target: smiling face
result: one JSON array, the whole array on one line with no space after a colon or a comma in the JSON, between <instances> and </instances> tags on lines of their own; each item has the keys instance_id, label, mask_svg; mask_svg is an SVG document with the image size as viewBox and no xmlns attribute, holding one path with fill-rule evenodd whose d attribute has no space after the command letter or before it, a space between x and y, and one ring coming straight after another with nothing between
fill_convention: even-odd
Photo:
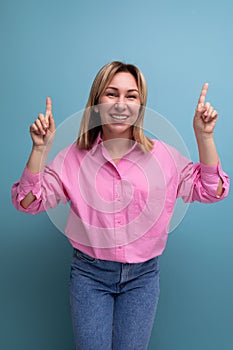
<instances>
[{"instance_id":1,"label":"smiling face","mask_svg":"<svg viewBox=\"0 0 233 350\"><path fill-rule=\"evenodd\" d=\"M114 138L125 138L132 139L132 125L134 125L139 115L140 101L139 93L136 81L133 75L127 72L120 72L115 75L106 88L103 94L99 99L99 104L96 108L100 114L103 134L103 139L106 140Z\"/></svg>"}]
</instances>

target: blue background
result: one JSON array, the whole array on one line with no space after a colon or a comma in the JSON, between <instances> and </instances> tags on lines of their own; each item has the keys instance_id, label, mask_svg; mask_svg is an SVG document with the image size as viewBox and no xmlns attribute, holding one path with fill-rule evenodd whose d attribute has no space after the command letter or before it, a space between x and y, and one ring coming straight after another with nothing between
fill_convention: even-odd
<instances>
[{"instance_id":1,"label":"blue background","mask_svg":"<svg viewBox=\"0 0 233 350\"><path fill-rule=\"evenodd\" d=\"M17 212L12 206L10 194L12 185L20 176L31 148L29 126L39 113L44 111L45 97L52 96L54 106L54 114L57 125L74 113L84 108L92 81L99 68L111 60L120 60L138 65L147 79L149 91L148 107L156 110L174 124L184 140L194 161L199 160L192 125L192 118L201 87L205 80L209 82L208 98L220 113L216 129L216 142L224 170L232 177L232 136L233 126L232 109L233 47L232 43L233 27L233 2L226 0L215 2L210 0L172 1L165 0L123 1L110 2L106 0L90 1L0 0L1 71L0 90L1 108L1 186L0 301L0 349L7 350L55 350L73 349L73 338L69 310L68 292L69 268L72 250L66 238L53 226L46 213L32 216ZM160 260L161 268L161 296L149 349L164 350L220 350L233 349L233 281L232 276L233 256L232 252L233 238L232 191L228 198L220 203L208 205L193 203L178 228L170 234L166 249Z\"/></svg>"}]
</instances>

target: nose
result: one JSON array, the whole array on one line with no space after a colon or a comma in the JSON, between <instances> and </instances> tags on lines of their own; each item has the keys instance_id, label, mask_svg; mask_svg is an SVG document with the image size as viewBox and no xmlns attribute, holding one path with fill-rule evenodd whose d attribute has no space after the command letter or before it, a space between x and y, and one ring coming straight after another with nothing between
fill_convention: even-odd
<instances>
[{"instance_id":1,"label":"nose","mask_svg":"<svg viewBox=\"0 0 233 350\"><path fill-rule=\"evenodd\" d=\"M115 109L119 112L121 112L125 110L126 108L126 104L123 98L119 98L119 99L115 104Z\"/></svg>"}]
</instances>

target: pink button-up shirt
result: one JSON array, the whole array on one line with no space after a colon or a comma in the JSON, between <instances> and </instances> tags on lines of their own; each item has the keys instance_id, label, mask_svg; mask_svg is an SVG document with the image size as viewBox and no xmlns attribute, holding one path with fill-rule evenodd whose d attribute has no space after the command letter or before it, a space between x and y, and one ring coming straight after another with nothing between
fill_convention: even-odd
<instances>
[{"instance_id":1,"label":"pink button-up shirt","mask_svg":"<svg viewBox=\"0 0 233 350\"><path fill-rule=\"evenodd\" d=\"M200 163L193 163L173 148L158 140L154 140L154 149L150 152L144 153L136 141L131 149L122 157L117 164L113 162L99 135L91 150L80 150L75 143L64 149L47 165L42 173L32 174L26 167L19 182L15 183L12 188L12 197L13 203L18 210L32 214L38 213L57 206L60 201L69 205L69 214L65 230L66 235L74 247L95 258L100 259L131 263L142 262L162 254L166 244L169 230L169 225L177 198L181 197L184 202L192 202L196 200L205 203L217 202L227 196L229 188L229 178L223 171L220 164L211 167ZM37 199L26 209L21 206L20 202L31 190ZM223 182L223 194L217 197L216 192L220 177Z\"/></svg>"}]
</instances>

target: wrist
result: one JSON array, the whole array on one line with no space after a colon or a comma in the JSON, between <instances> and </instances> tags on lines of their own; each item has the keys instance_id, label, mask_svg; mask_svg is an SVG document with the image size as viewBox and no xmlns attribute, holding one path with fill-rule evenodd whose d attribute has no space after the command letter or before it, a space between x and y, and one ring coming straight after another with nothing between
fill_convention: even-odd
<instances>
[{"instance_id":1,"label":"wrist","mask_svg":"<svg viewBox=\"0 0 233 350\"><path fill-rule=\"evenodd\" d=\"M203 142L208 141L206 142L210 141L213 141L214 139L214 133L201 132L196 130L194 130L196 139L198 140L196 141L205 141Z\"/></svg>"},{"instance_id":2,"label":"wrist","mask_svg":"<svg viewBox=\"0 0 233 350\"><path fill-rule=\"evenodd\" d=\"M46 146L42 146L36 145L33 144L32 149L33 152L40 153L44 153L46 149Z\"/></svg>"},{"instance_id":3,"label":"wrist","mask_svg":"<svg viewBox=\"0 0 233 350\"><path fill-rule=\"evenodd\" d=\"M42 156L45 156L49 154L51 147L52 146L46 145L34 145L33 143L32 149L32 153Z\"/></svg>"}]
</instances>

